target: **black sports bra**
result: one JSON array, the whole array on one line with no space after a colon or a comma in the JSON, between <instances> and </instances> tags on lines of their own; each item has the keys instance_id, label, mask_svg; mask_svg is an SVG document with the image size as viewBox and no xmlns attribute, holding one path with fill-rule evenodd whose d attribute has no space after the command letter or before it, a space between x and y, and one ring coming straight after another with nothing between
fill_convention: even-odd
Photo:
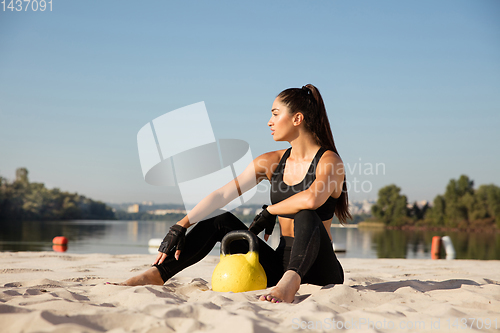
<instances>
[{"instance_id":1,"label":"black sports bra","mask_svg":"<svg viewBox=\"0 0 500 333\"><path fill-rule=\"evenodd\" d=\"M285 163L291 152L291 146L283 155L278 165L274 171L271 180L271 191L270 195L271 203L274 204L286 199L295 194L308 189L316 178L316 167L319 160L326 150L325 148L321 147L316 154L312 161L304 179L300 183L289 186L283 180L283 174ZM336 204L338 199L334 198L330 196L323 205L316 209L316 212L322 221L324 221L332 218L334 214ZM286 214L280 216L294 219L294 214Z\"/></svg>"}]
</instances>

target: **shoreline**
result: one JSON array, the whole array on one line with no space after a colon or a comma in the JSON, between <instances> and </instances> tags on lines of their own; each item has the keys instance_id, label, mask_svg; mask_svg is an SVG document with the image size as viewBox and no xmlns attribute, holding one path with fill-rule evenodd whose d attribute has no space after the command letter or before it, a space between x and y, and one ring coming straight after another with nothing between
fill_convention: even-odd
<instances>
[{"instance_id":1,"label":"shoreline","mask_svg":"<svg viewBox=\"0 0 500 333\"><path fill-rule=\"evenodd\" d=\"M394 230L425 231L454 232L463 232L486 233L494 232L496 233L500 233L500 228L496 227L495 225L490 228L474 228L472 227L468 228L450 227L438 226L410 225L394 226L386 225L382 222L376 222L362 221L357 224L357 228L362 229L385 229Z\"/></svg>"}]
</instances>

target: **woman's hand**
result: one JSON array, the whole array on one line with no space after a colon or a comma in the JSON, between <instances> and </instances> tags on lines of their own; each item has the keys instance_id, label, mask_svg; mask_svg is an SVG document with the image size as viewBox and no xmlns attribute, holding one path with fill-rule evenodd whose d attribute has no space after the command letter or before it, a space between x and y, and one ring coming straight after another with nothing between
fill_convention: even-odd
<instances>
[{"instance_id":1,"label":"woman's hand","mask_svg":"<svg viewBox=\"0 0 500 333\"><path fill-rule=\"evenodd\" d=\"M267 209L268 205L264 205L262 210L254 219L248 230L257 235L261 232L261 231L265 229L265 234L264 239L267 241L269 237L272 233L275 225L276 219L276 215L270 214Z\"/></svg>"},{"instance_id":2,"label":"woman's hand","mask_svg":"<svg viewBox=\"0 0 500 333\"><path fill-rule=\"evenodd\" d=\"M163 240L158 250L159 252L157 257L153 264L153 265L160 264L164 261L168 254L172 249L176 248L175 259L178 260L180 253L184 247L185 239L186 228L180 225L176 224L170 228L170 230Z\"/></svg>"}]
</instances>

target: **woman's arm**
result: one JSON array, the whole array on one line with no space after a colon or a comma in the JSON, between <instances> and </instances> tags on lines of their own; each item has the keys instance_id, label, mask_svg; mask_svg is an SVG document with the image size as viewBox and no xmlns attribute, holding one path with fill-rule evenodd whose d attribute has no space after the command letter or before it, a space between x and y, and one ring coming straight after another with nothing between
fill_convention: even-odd
<instances>
[{"instance_id":1,"label":"woman's arm","mask_svg":"<svg viewBox=\"0 0 500 333\"><path fill-rule=\"evenodd\" d=\"M236 198L255 186L264 179L267 179L270 174L271 166L276 163L276 152L271 152L261 155L252 161L241 174L232 181L208 195L203 199L183 218L177 224L187 229L195 223L201 220L216 210L223 207ZM161 264L167 256L167 253L159 252L153 264ZM185 229L182 232L172 233L170 241L176 244L179 240L174 237L184 237ZM174 256L178 260L181 251L177 249ZM167 236L169 236L171 230Z\"/></svg>"},{"instance_id":2,"label":"woman's arm","mask_svg":"<svg viewBox=\"0 0 500 333\"><path fill-rule=\"evenodd\" d=\"M222 208L230 202L257 185L261 181L268 178L267 175L270 167L276 158L275 152L269 152L261 155L254 159L240 175L230 182L210 194L203 199L182 219L176 224L178 224L186 228L201 220L216 210Z\"/></svg>"},{"instance_id":3,"label":"woman's arm","mask_svg":"<svg viewBox=\"0 0 500 333\"><path fill-rule=\"evenodd\" d=\"M316 179L307 190L302 191L276 204L266 207L270 214L276 215L293 214L306 209L315 210L326 202L329 196L335 193L340 193L342 190L342 186L344 178L344 168L343 163L338 155L331 151L326 151L318 163L316 170Z\"/></svg>"}]
</instances>

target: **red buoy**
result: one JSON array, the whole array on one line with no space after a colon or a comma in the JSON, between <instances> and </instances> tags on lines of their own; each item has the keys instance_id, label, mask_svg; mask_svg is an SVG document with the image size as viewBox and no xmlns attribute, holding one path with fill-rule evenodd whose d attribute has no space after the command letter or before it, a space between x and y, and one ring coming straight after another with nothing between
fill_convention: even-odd
<instances>
[{"instance_id":1,"label":"red buoy","mask_svg":"<svg viewBox=\"0 0 500 333\"><path fill-rule=\"evenodd\" d=\"M434 259L439 259L440 257L441 241L441 237L439 236L434 236L432 240L431 254L431 258Z\"/></svg>"},{"instance_id":2,"label":"red buoy","mask_svg":"<svg viewBox=\"0 0 500 333\"><path fill-rule=\"evenodd\" d=\"M54 244L53 247L52 247L55 252L63 252L67 251L68 248L67 245L58 245Z\"/></svg>"},{"instance_id":3,"label":"red buoy","mask_svg":"<svg viewBox=\"0 0 500 333\"><path fill-rule=\"evenodd\" d=\"M66 237L62 236L58 236L53 238L53 244L58 245L67 245L68 243L68 239Z\"/></svg>"}]
</instances>

